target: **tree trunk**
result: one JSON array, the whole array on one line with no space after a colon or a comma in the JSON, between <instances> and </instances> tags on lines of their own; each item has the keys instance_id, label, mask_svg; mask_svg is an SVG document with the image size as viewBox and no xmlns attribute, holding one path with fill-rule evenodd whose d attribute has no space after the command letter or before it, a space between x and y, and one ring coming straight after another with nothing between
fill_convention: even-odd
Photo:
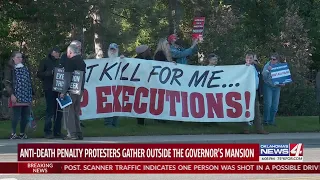
<instances>
[{"instance_id":1,"label":"tree trunk","mask_svg":"<svg viewBox=\"0 0 320 180\"><path fill-rule=\"evenodd\" d=\"M104 37L102 22L103 22L102 20L103 18L101 14L100 6L93 6L92 13L91 17L92 17L93 22L94 34L94 45L96 57L94 58L101 58L105 57L105 54L103 50L104 44L105 41L103 37Z\"/></svg>"},{"instance_id":2,"label":"tree trunk","mask_svg":"<svg viewBox=\"0 0 320 180\"><path fill-rule=\"evenodd\" d=\"M174 14L175 16L175 9L174 2L177 0L168 0L168 12L169 28L169 34L172 34L176 32L175 29Z\"/></svg>"}]
</instances>

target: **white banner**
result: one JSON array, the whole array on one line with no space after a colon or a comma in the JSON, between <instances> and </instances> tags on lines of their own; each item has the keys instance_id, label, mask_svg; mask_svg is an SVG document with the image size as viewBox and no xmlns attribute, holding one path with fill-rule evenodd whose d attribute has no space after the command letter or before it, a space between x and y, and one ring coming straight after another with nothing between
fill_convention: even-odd
<instances>
[{"instance_id":1,"label":"white banner","mask_svg":"<svg viewBox=\"0 0 320 180\"><path fill-rule=\"evenodd\" d=\"M85 89L81 104L81 120L118 116L185 121L196 122L247 122L254 119L255 86L254 67L242 65L226 66L197 66L176 64L168 62L163 62L130 58L118 59L120 58L113 59L106 58L102 59L90 59L85 61L87 66Z\"/></svg>"}]
</instances>

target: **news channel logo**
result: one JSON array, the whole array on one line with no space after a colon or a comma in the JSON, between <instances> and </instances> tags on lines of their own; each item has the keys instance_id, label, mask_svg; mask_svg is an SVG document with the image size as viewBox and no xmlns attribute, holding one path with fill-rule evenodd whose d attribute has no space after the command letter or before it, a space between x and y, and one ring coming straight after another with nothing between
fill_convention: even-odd
<instances>
[{"instance_id":1,"label":"news channel logo","mask_svg":"<svg viewBox=\"0 0 320 180\"><path fill-rule=\"evenodd\" d=\"M260 154L259 161L262 162L303 162L303 144L301 143L298 143L294 144L260 144Z\"/></svg>"}]
</instances>

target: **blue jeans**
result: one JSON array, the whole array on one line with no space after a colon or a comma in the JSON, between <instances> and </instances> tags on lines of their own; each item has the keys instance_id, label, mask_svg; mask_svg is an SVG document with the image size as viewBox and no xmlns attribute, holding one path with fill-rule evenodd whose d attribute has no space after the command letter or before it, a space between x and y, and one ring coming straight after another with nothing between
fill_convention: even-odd
<instances>
[{"instance_id":1,"label":"blue jeans","mask_svg":"<svg viewBox=\"0 0 320 180\"><path fill-rule=\"evenodd\" d=\"M280 97L280 92L281 88L279 87L273 87L265 83L264 82L263 90L264 108L264 123L273 124L275 124L275 117L278 110L279 101Z\"/></svg>"},{"instance_id":2,"label":"blue jeans","mask_svg":"<svg viewBox=\"0 0 320 180\"><path fill-rule=\"evenodd\" d=\"M108 117L104 119L104 124L107 126L112 126L116 127L118 124L118 117Z\"/></svg>"}]
</instances>

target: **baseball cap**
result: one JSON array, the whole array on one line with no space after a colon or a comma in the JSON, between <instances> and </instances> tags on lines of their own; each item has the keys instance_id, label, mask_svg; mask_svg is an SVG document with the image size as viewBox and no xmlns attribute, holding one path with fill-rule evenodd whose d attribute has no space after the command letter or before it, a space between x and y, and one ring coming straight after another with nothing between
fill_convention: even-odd
<instances>
[{"instance_id":1,"label":"baseball cap","mask_svg":"<svg viewBox=\"0 0 320 180\"><path fill-rule=\"evenodd\" d=\"M112 43L109 45L109 49L118 49L118 45L116 43Z\"/></svg>"},{"instance_id":2,"label":"baseball cap","mask_svg":"<svg viewBox=\"0 0 320 180\"><path fill-rule=\"evenodd\" d=\"M136 48L136 53L139 54L140 54L146 51L149 47L150 46L145 45L141 45Z\"/></svg>"},{"instance_id":3,"label":"baseball cap","mask_svg":"<svg viewBox=\"0 0 320 180\"><path fill-rule=\"evenodd\" d=\"M176 40L177 36L174 34L170 34L172 35L168 36L168 39L167 39L170 44L175 38Z\"/></svg>"}]
</instances>

